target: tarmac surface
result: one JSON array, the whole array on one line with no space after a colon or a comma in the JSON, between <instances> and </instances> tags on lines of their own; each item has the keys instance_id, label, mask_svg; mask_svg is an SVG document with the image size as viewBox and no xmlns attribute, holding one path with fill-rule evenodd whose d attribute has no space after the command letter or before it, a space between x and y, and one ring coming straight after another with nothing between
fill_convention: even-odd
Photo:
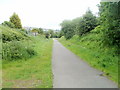
<instances>
[{"instance_id":1,"label":"tarmac surface","mask_svg":"<svg viewBox=\"0 0 120 90\"><path fill-rule=\"evenodd\" d=\"M77 56L67 49L60 43L56 40L54 38L53 52L52 63L53 79L54 77L53 82L53 88L117 88L117 85L106 77L105 76L101 76L102 72L95 69L91 67L85 62L82 60Z\"/></svg>"}]
</instances>

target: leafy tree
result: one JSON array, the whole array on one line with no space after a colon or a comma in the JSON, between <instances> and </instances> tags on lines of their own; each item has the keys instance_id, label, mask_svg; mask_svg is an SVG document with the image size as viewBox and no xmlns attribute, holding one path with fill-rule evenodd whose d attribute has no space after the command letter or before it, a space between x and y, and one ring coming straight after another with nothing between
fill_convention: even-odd
<instances>
[{"instance_id":1,"label":"leafy tree","mask_svg":"<svg viewBox=\"0 0 120 90\"><path fill-rule=\"evenodd\" d=\"M53 38L54 34L54 31L50 29L48 32L50 36L50 38Z\"/></svg>"},{"instance_id":2,"label":"leafy tree","mask_svg":"<svg viewBox=\"0 0 120 90\"><path fill-rule=\"evenodd\" d=\"M45 36L48 40L50 35L48 31L45 32Z\"/></svg>"},{"instance_id":3,"label":"leafy tree","mask_svg":"<svg viewBox=\"0 0 120 90\"><path fill-rule=\"evenodd\" d=\"M64 36L64 34L62 30L60 30L58 34L58 38L62 38L60 37Z\"/></svg>"},{"instance_id":4,"label":"leafy tree","mask_svg":"<svg viewBox=\"0 0 120 90\"><path fill-rule=\"evenodd\" d=\"M62 30L66 39L68 39L72 38L75 33L74 31L74 27L73 29L74 25L73 26L72 21L66 20L64 21L60 24L62 28Z\"/></svg>"},{"instance_id":5,"label":"leafy tree","mask_svg":"<svg viewBox=\"0 0 120 90\"><path fill-rule=\"evenodd\" d=\"M94 29L97 25L97 19L96 18L89 9L88 9L86 13L85 13L81 19L79 19L79 24L78 22L79 26L77 28L79 36L80 36Z\"/></svg>"},{"instance_id":6,"label":"leafy tree","mask_svg":"<svg viewBox=\"0 0 120 90\"><path fill-rule=\"evenodd\" d=\"M12 22L15 26L15 28L21 29L22 27L21 21L19 17L15 12L10 18L10 22Z\"/></svg>"},{"instance_id":7,"label":"leafy tree","mask_svg":"<svg viewBox=\"0 0 120 90\"><path fill-rule=\"evenodd\" d=\"M73 37L73 35L78 34L79 36L83 36L82 35L87 33L88 32L89 32L94 29L97 25L98 23L97 24L98 21L96 17L94 16L90 10L91 9L88 9L85 14L81 17L76 18L70 21L68 20L66 20L61 23L62 31L66 39L69 39Z\"/></svg>"},{"instance_id":8,"label":"leafy tree","mask_svg":"<svg viewBox=\"0 0 120 90\"><path fill-rule=\"evenodd\" d=\"M120 47L120 8L119 10L120 6L120 2L101 2L99 7L100 21L101 27L103 34L103 40L104 44L111 46L112 45L119 47Z\"/></svg>"},{"instance_id":9,"label":"leafy tree","mask_svg":"<svg viewBox=\"0 0 120 90\"><path fill-rule=\"evenodd\" d=\"M4 21L2 24L2 25L7 26L11 28L14 28L16 26L12 23L7 21Z\"/></svg>"},{"instance_id":10,"label":"leafy tree","mask_svg":"<svg viewBox=\"0 0 120 90\"><path fill-rule=\"evenodd\" d=\"M82 17L79 17L74 19L73 18L72 23L74 27L75 34L78 34L79 35L80 26L80 22L82 19Z\"/></svg>"},{"instance_id":11,"label":"leafy tree","mask_svg":"<svg viewBox=\"0 0 120 90\"><path fill-rule=\"evenodd\" d=\"M39 34L43 34L44 33L42 28L39 28L38 31Z\"/></svg>"}]
</instances>

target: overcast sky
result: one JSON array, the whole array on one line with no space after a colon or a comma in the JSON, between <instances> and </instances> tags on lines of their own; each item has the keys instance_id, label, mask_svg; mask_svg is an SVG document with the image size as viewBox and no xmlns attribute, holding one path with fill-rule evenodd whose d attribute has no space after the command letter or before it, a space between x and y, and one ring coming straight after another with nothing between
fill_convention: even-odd
<instances>
[{"instance_id":1,"label":"overcast sky","mask_svg":"<svg viewBox=\"0 0 120 90\"><path fill-rule=\"evenodd\" d=\"M21 20L23 26L39 27L44 28L56 29L60 29L59 23L60 24L63 20L67 19L71 19L70 20L81 16L85 13L88 8L89 7L95 15L98 11L98 7L95 5L99 4L100 0L0 0L0 23L4 22L5 21L9 21L9 17L15 12L18 14Z\"/></svg>"}]
</instances>

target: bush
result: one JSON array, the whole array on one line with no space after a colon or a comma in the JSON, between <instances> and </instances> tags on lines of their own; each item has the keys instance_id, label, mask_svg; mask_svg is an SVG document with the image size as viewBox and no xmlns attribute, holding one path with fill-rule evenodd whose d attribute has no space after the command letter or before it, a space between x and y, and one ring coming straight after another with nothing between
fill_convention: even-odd
<instances>
[{"instance_id":1,"label":"bush","mask_svg":"<svg viewBox=\"0 0 120 90\"><path fill-rule=\"evenodd\" d=\"M2 59L5 60L13 60L22 59L26 59L31 57L36 54L36 53L31 45L28 44L28 41L27 43L23 41L10 41L12 42L4 43L2 44L3 48L2 46Z\"/></svg>"},{"instance_id":2,"label":"bush","mask_svg":"<svg viewBox=\"0 0 120 90\"><path fill-rule=\"evenodd\" d=\"M15 26L12 22L4 21L2 24L2 25L7 26L11 28L15 28Z\"/></svg>"}]
</instances>

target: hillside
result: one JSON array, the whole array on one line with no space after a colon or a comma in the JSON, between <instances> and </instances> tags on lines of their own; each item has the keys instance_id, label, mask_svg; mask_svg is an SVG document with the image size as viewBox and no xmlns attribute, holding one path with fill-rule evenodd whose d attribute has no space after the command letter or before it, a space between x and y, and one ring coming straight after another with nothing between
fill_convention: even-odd
<instances>
[{"instance_id":1,"label":"hillside","mask_svg":"<svg viewBox=\"0 0 120 90\"><path fill-rule=\"evenodd\" d=\"M17 29L14 29L0 25L0 31L2 31L2 39L3 43L6 42L15 40L20 41L21 40L30 39L29 36L24 33L25 32L19 29L15 30Z\"/></svg>"},{"instance_id":2,"label":"hillside","mask_svg":"<svg viewBox=\"0 0 120 90\"><path fill-rule=\"evenodd\" d=\"M2 31L3 40L2 47L2 75L3 73L2 82L2 87L5 88L41 88L45 88L52 87L52 76L51 63L51 59L52 53L51 55L52 49L52 39L46 39L44 35L33 36L29 36L19 29L13 29L8 27L2 26L0 26L0 31Z\"/></svg>"}]
</instances>

